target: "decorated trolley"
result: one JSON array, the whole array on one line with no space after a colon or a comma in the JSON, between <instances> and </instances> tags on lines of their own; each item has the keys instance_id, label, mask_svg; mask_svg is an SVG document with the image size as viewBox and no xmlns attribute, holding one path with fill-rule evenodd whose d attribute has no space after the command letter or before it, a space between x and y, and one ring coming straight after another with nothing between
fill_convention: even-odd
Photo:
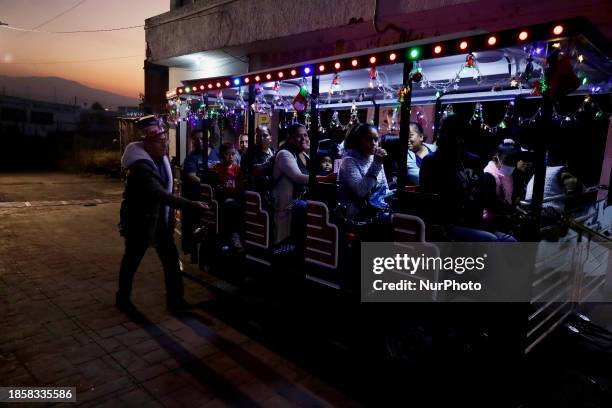
<instances>
[{"instance_id":1,"label":"decorated trolley","mask_svg":"<svg viewBox=\"0 0 612 408\"><path fill-rule=\"evenodd\" d=\"M459 114L469 122L475 136L469 140L469 150L486 157L504 138L519 138L521 145L532 154L534 171L533 197L522 201L522 241L558 240L568 242L563 254L547 254L536 260L536 272L549 277L539 288L534 288L532 301L523 315L519 338L521 351L529 352L588 299L610 289L607 277L612 265L607 253L612 227L612 209L608 192L612 159L612 139L609 121L612 64L608 59L609 45L587 20L575 19L488 33L474 32L410 42L238 75L184 81L182 86L168 92L168 122L174 134L170 151L179 165L190 150L188 136L193 129L202 129L207 136L213 124L233 135L246 133L252 146L257 125L268 125L275 147L282 141L290 123L303 123L310 134L310 157L314 159L330 138L357 123L371 123L377 127L390 157L384 168L396 191L391 235L380 240L401 243L435 241L435 211L444 211L444 203L435 203L407 180L408 122L421 124L427 143L436 142L441 120L450 113ZM232 270L235 275L277 280L293 273L304 286L315 286L349 302L359 280L359 227L337 217L335 183L316 183L316 161L311 159L303 244L299 249L274 246L272 211L260 191L246 191L244 202L244 258L223 255L225 244L218 242L219 208L214 186L203 173L204 190L201 199L209 203L213 210L206 227L196 230L201 242L190 258L206 271ZM585 188L579 197L573 197L563 216L551 223L542 216L547 203L567 197L545 197L546 154L550 144L563 135L580 146L579 151L567 150ZM568 281L557 273L565 267L579 271ZM539 302L539 294L552 291L558 294L549 302ZM574 266L578 259L596 259ZM203 162L208 163L208 153L205 144ZM572 244L587 241L587 247ZM190 276L200 281L211 280Z\"/></svg>"}]
</instances>

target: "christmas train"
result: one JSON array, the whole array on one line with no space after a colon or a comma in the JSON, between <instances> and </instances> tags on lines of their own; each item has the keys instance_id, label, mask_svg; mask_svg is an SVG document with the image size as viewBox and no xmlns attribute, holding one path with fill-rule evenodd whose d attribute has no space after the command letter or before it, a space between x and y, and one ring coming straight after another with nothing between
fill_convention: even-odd
<instances>
[{"instance_id":1,"label":"christmas train","mask_svg":"<svg viewBox=\"0 0 612 408\"><path fill-rule=\"evenodd\" d=\"M521 309L513 340L524 353L530 351L585 303L609 289L611 261L606 250L611 240L612 216L609 192L612 140L609 127L611 63L606 56L610 46L586 20L573 19L501 31L432 38L244 74L182 81L184 85L168 92L168 122L174 135L170 151L177 166L177 182L181 179L180 166L191 149L189 137L195 130L203 133L202 163L207 164L220 139L235 143L240 134L248 135L248 145L253 146L257 127L269 128L272 146L277 149L287 137L287 129L297 123L304 125L310 139L307 194L300 197L305 204L303 223L288 240L278 241L275 236L274 205L267 190L251 188L244 191L241 235L245 252L233 252L224 231L218 175L205 164L198 175L202 185L197 196L213 209L206 222L182 228L183 239L192 242L183 248L204 273L188 277L211 286L227 288L228 281L238 288L246 287L259 296L287 302L299 291L311 289L334 304L359 303L361 241L371 219L350 219L338 205L336 177L318 179L318 156L331 156L330 147L341 145L346 133L360 123L372 124L381 136L380 145L387 150L383 172L395 192L390 198L389 229L375 241L401 243L426 243L448 240L439 220L450 204L420 188L410 172L411 124L418 125L425 145L436 145L445 117L459 116L470 126L465 148L482 157L491 157L497 146L512 138L525 162L531 162L529 194L514 197L517 209L508 227L513 236L523 242L565 241L564 251L534 259L534 273L562 267L555 262L562 257L577 274L570 279L553 274L544 287L534 290L526 310ZM580 180L580 191L547 193L547 163L552 163L553 150L574 172L571 178ZM595 272L572 264L578 257L599 257ZM501 321L503 313L495 308L490 319ZM341 157L333 165L332 176L341 164ZM577 242L590 243L586 251ZM548 301L542 301L540 295L546 291ZM432 319L426 310L420 317Z\"/></svg>"}]
</instances>

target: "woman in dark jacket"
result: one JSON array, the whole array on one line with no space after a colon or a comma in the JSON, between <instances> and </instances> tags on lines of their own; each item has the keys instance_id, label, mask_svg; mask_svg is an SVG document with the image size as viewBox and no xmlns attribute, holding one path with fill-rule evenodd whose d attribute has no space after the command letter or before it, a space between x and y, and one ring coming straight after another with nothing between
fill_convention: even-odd
<instances>
[{"instance_id":1,"label":"woman in dark jacket","mask_svg":"<svg viewBox=\"0 0 612 408\"><path fill-rule=\"evenodd\" d=\"M482 194L483 180L483 164L479 157L465 150L464 141L465 134L469 131L466 123L457 115L448 115L442 124L438 141L438 150L424 157L421 165L420 174L420 184L424 192L438 195L444 207L435 215L450 237L455 241L475 242L516 241L512 236L498 232L490 232L483 230L483 198Z\"/></svg>"}]
</instances>

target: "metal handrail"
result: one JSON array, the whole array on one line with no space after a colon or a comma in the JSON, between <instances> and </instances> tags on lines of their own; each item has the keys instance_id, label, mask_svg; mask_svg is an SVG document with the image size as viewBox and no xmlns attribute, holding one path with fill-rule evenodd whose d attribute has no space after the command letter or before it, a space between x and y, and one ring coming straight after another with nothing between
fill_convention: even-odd
<instances>
[{"instance_id":1,"label":"metal handrail","mask_svg":"<svg viewBox=\"0 0 612 408\"><path fill-rule=\"evenodd\" d=\"M612 242L612 237L609 237L600 232L590 228L585 225L576 219L566 219L565 221L570 228L580 233L584 233L590 235L590 239L597 238L604 242ZM592 216L593 214L589 215ZM582 218L584 217L579 217Z\"/></svg>"},{"instance_id":2,"label":"metal handrail","mask_svg":"<svg viewBox=\"0 0 612 408\"><path fill-rule=\"evenodd\" d=\"M597 191L602 190L608 190L608 186L599 185L597 186L593 186L583 189L580 194L570 194L564 193L551 196L544 197L541 203L545 203L553 201L565 199L569 197L576 197ZM521 206L530 206L532 201L533 200L522 200L519 202Z\"/></svg>"}]
</instances>

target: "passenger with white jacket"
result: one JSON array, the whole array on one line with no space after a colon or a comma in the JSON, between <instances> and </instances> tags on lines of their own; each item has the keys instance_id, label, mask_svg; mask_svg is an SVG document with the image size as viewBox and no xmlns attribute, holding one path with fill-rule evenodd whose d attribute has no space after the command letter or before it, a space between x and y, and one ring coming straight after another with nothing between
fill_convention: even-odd
<instances>
[{"instance_id":1,"label":"passenger with white jacket","mask_svg":"<svg viewBox=\"0 0 612 408\"><path fill-rule=\"evenodd\" d=\"M292 213L294 201L305 187L308 182L309 178L307 165L302 162L298 156L302 153L307 153L309 146L309 138L305 126L300 124L292 124L288 130L288 136L282 149L278 151L274 159L274 164L272 176L272 194L274 201L275 243L279 243L288 238L291 234Z\"/></svg>"}]
</instances>

